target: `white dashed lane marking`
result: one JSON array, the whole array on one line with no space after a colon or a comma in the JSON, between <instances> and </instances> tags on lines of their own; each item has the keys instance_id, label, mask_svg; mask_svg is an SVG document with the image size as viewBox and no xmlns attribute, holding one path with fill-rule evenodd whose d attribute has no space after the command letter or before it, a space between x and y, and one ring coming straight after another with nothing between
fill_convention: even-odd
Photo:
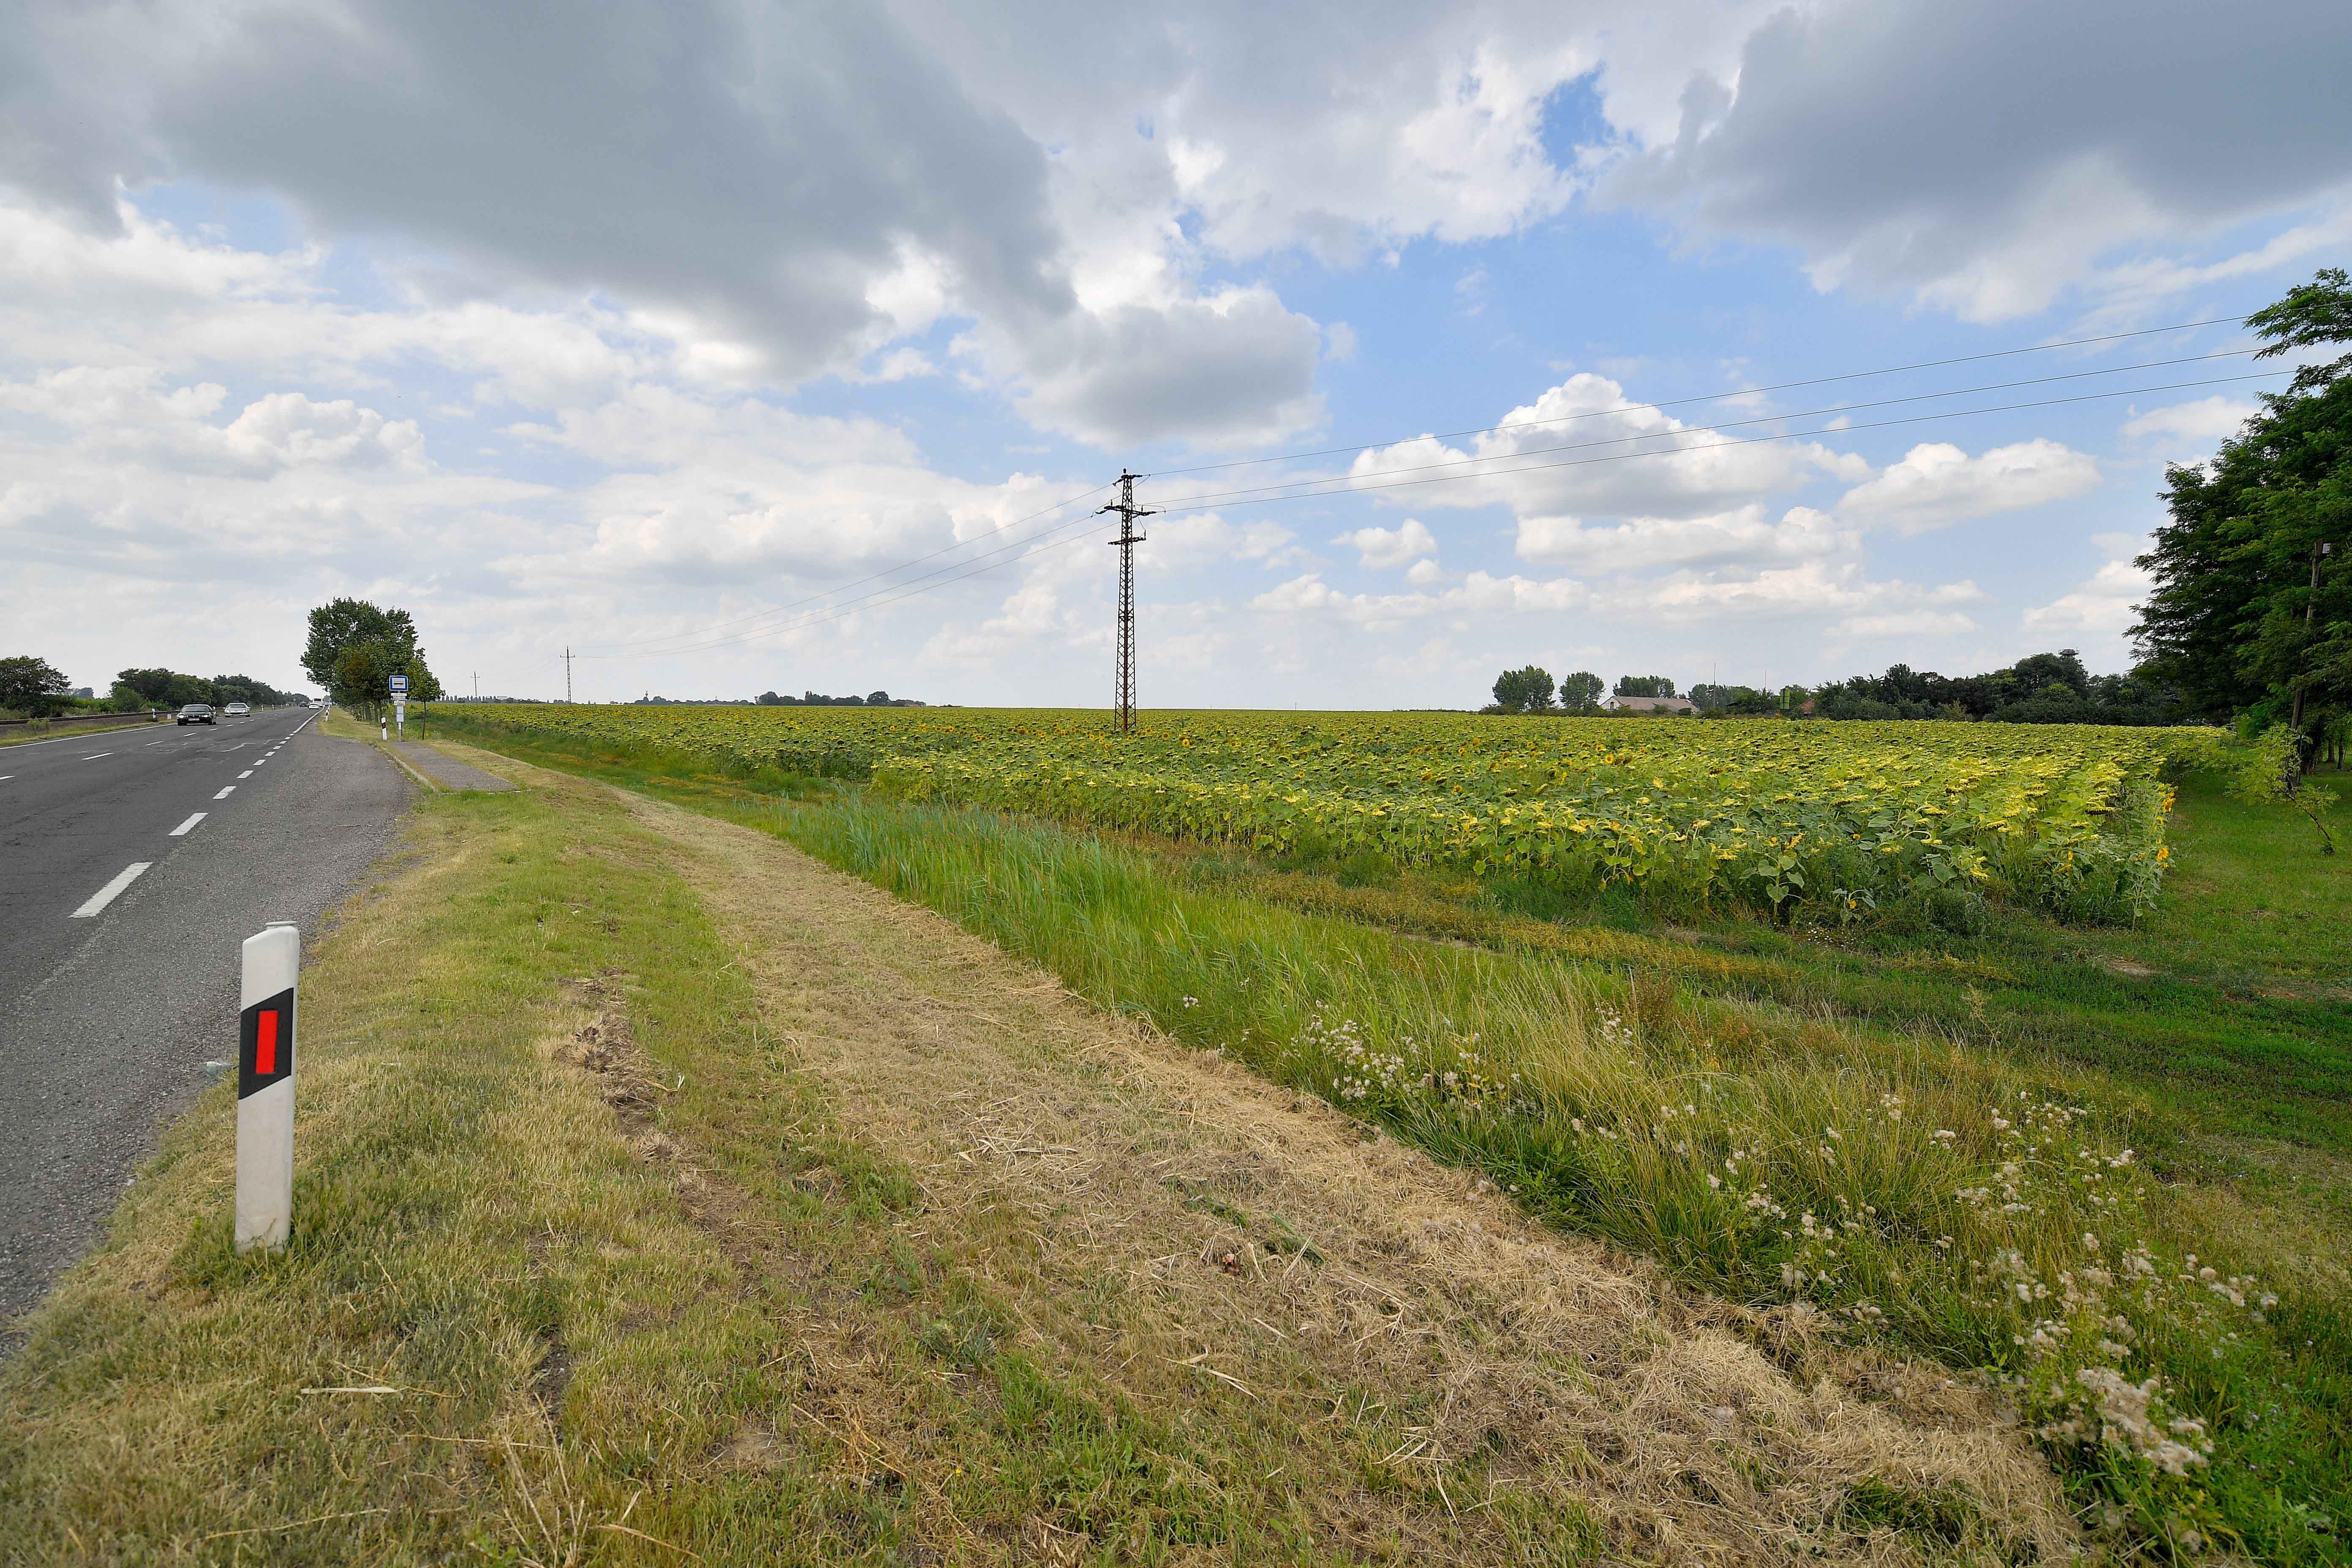
<instances>
[{"instance_id":1,"label":"white dashed lane marking","mask_svg":"<svg viewBox=\"0 0 2352 1568\"><path fill-rule=\"evenodd\" d=\"M237 776L241 780L251 777L253 770L246 770Z\"/></svg>"},{"instance_id":2,"label":"white dashed lane marking","mask_svg":"<svg viewBox=\"0 0 2352 1568\"><path fill-rule=\"evenodd\" d=\"M213 797L215 801L226 798L229 794L233 793L237 786L233 784L225 787Z\"/></svg>"},{"instance_id":3,"label":"white dashed lane marking","mask_svg":"<svg viewBox=\"0 0 2352 1568\"><path fill-rule=\"evenodd\" d=\"M129 866L73 912L72 918L91 918L99 913L152 866L152 862L137 862Z\"/></svg>"},{"instance_id":4,"label":"white dashed lane marking","mask_svg":"<svg viewBox=\"0 0 2352 1568\"><path fill-rule=\"evenodd\" d=\"M172 837L184 837L206 816L207 813L200 811L193 814L168 835Z\"/></svg>"},{"instance_id":5,"label":"white dashed lane marking","mask_svg":"<svg viewBox=\"0 0 2352 1568\"><path fill-rule=\"evenodd\" d=\"M99 760L115 754L111 752L102 752L86 756L80 760Z\"/></svg>"}]
</instances>

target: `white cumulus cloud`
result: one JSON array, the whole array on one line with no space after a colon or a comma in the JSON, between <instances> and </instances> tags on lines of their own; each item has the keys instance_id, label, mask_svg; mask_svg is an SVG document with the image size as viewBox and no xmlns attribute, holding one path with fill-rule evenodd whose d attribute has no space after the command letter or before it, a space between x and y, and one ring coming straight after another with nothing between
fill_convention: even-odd
<instances>
[{"instance_id":1,"label":"white cumulus cloud","mask_svg":"<svg viewBox=\"0 0 2352 1568\"><path fill-rule=\"evenodd\" d=\"M2260 410L2258 405L2217 394L2199 400L2161 407L2134 416L2122 426L2122 433L2128 437L2172 436L2198 441L2216 441L2233 435Z\"/></svg>"},{"instance_id":2,"label":"white cumulus cloud","mask_svg":"<svg viewBox=\"0 0 2352 1568\"><path fill-rule=\"evenodd\" d=\"M1763 504L1756 503L1725 512L1695 518L1637 517L1612 523L1589 523L1573 517L1542 516L1520 519L1517 530L1517 553L1526 560L1585 569L1630 571L1669 566L1761 564L1825 555L1852 546L1858 533L1826 512L1805 507L1790 508L1775 522Z\"/></svg>"},{"instance_id":3,"label":"white cumulus cloud","mask_svg":"<svg viewBox=\"0 0 2352 1568\"><path fill-rule=\"evenodd\" d=\"M1339 534L1331 542L1349 546L1359 552L1361 565L1371 570L1391 570L1436 553L1437 542L1426 526L1418 520L1408 518L1395 530L1371 526Z\"/></svg>"},{"instance_id":4,"label":"white cumulus cloud","mask_svg":"<svg viewBox=\"0 0 2352 1568\"><path fill-rule=\"evenodd\" d=\"M2145 551L2148 542L2143 535L2101 534L2094 540L2108 556L2088 580L2045 605L2026 608L2020 618L2023 630L2039 634L2078 633L2102 634L2119 640L2136 618L2137 604L2145 600L2153 586L2152 575L2134 563L2134 557Z\"/></svg>"},{"instance_id":5,"label":"white cumulus cloud","mask_svg":"<svg viewBox=\"0 0 2352 1568\"><path fill-rule=\"evenodd\" d=\"M1522 518L1557 519L1557 528L1573 528L1583 515L1689 520L1724 513L1772 493L1794 490L1822 476L1859 480L1870 471L1864 460L1805 440L1731 445L1719 437L1691 429L1655 405L1630 399L1620 383L1583 372L1513 410L1463 448L1428 436L1365 452L1354 458L1349 476L1362 489L1388 480L1460 476L1459 480L1414 489L1416 505L1459 507L1507 504Z\"/></svg>"},{"instance_id":6,"label":"white cumulus cloud","mask_svg":"<svg viewBox=\"0 0 2352 1568\"><path fill-rule=\"evenodd\" d=\"M2083 494L2099 483L2096 459L2047 438L2037 438L1989 450L1975 458L1949 443L1921 443L1874 478L1846 492L1835 508L1840 519L1910 534L1941 528L1962 520L2034 506Z\"/></svg>"}]
</instances>

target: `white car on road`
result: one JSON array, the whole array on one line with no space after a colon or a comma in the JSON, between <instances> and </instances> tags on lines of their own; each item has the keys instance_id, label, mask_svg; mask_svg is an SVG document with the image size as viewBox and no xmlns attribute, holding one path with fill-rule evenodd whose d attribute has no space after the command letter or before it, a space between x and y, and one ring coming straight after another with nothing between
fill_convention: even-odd
<instances>
[{"instance_id":1,"label":"white car on road","mask_svg":"<svg viewBox=\"0 0 2352 1568\"><path fill-rule=\"evenodd\" d=\"M226 716L236 717L248 716L250 711L248 705L241 702L233 702L226 705L223 710Z\"/></svg>"}]
</instances>

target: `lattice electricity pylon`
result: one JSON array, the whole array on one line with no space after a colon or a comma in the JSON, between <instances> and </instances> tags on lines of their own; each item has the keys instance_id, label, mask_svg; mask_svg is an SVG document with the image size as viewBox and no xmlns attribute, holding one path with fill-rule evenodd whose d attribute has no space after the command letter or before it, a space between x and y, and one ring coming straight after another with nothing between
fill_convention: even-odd
<instances>
[{"instance_id":1,"label":"lattice electricity pylon","mask_svg":"<svg viewBox=\"0 0 2352 1568\"><path fill-rule=\"evenodd\" d=\"M1148 537L1133 529L1137 519L1154 514L1135 505L1132 486L1139 476L1124 470L1119 478L1120 500L1098 509L1098 513L1117 513L1120 519L1119 537L1108 542L1120 551L1120 574L1118 589L1116 706L1118 733L1127 734L1132 732L1135 704L1135 668L1133 547Z\"/></svg>"}]
</instances>

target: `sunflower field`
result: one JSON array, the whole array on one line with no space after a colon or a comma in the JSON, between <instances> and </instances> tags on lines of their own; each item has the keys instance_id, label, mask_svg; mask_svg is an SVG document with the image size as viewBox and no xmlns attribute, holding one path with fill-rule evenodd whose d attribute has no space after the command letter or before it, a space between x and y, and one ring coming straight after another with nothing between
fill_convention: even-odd
<instances>
[{"instance_id":1,"label":"sunflower field","mask_svg":"<svg viewBox=\"0 0 2352 1568\"><path fill-rule=\"evenodd\" d=\"M463 728L481 727L584 749L659 750L735 773L762 770L858 780L909 799L1024 813L1288 857L1376 857L1390 864L1579 889L1622 888L1664 905L1748 905L1785 918L1850 919L1896 900L2001 900L2080 921L2131 921L2153 905L2167 865L2168 771L2211 750L2212 731L2072 726L1218 711L1148 713L1135 736L1113 736L1097 711L923 709L513 706L450 713Z\"/></svg>"}]
</instances>

